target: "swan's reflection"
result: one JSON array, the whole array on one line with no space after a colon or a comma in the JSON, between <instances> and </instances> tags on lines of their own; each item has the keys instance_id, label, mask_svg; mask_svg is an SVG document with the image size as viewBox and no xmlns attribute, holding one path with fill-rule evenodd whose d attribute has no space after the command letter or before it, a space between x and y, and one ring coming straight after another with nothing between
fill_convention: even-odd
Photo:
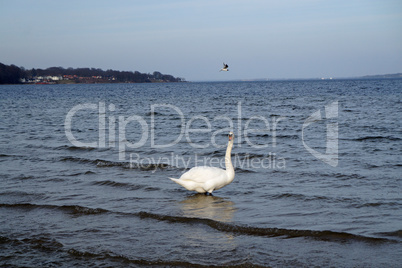
<instances>
[{"instance_id":1,"label":"swan's reflection","mask_svg":"<svg viewBox=\"0 0 402 268\"><path fill-rule=\"evenodd\" d=\"M196 194L190 196L186 199L180 202L181 209L185 217L205 218L223 222L231 222L233 218L233 215L236 210L235 203L226 198L219 197L213 196L209 196L202 194Z\"/></svg>"},{"instance_id":2,"label":"swan's reflection","mask_svg":"<svg viewBox=\"0 0 402 268\"><path fill-rule=\"evenodd\" d=\"M193 225L189 228L182 228L181 230L182 236L186 238L183 242L183 248L191 248L198 249L191 254L199 254L201 257L216 254L220 252L223 254L234 251L239 247L233 234L203 227L198 225ZM203 194L194 194L182 201L177 203L179 205L184 217L195 218L209 219L220 222L231 222L236 211L235 204L227 198L223 198L214 196L207 196Z\"/></svg>"}]
</instances>

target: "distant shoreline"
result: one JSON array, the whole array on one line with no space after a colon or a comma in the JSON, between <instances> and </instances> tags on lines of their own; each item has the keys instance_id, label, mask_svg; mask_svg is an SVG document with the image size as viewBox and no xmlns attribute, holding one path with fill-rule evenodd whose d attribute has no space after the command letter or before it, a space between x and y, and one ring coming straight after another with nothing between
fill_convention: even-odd
<instances>
[{"instance_id":1,"label":"distant shoreline","mask_svg":"<svg viewBox=\"0 0 402 268\"><path fill-rule=\"evenodd\" d=\"M159 72L155 71L152 73L146 73L127 71L121 71L109 69L105 71L98 68L74 68L52 67L45 69L27 69L13 65L7 65L0 63L0 84L78 84L115 83L151 83L174 82L186 82L184 78L177 77L167 74L163 74Z\"/></svg>"},{"instance_id":2,"label":"distant shoreline","mask_svg":"<svg viewBox=\"0 0 402 268\"><path fill-rule=\"evenodd\" d=\"M158 81L140 82L124 81L126 82L116 81L84 81L64 80L60 80L62 81L42 82L30 82L18 83L21 85L56 85L54 84L61 85L84 84L139 84L150 83L148 84L155 83L179 83L188 82L186 81Z\"/></svg>"},{"instance_id":3,"label":"distant shoreline","mask_svg":"<svg viewBox=\"0 0 402 268\"><path fill-rule=\"evenodd\" d=\"M402 73L401 76L397 76L393 77L385 75L359 76L361 77L343 77L321 78L271 78L263 79L265 78L249 79L244 79L222 80L200 80L190 81L193 82L272 82L279 81L277 82L284 81L329 81L350 80L380 80L385 79L389 80L396 79L402 79Z\"/></svg>"},{"instance_id":4,"label":"distant shoreline","mask_svg":"<svg viewBox=\"0 0 402 268\"><path fill-rule=\"evenodd\" d=\"M253 82L276 81L322 81L345 80L368 80L373 79L371 80L382 79L402 79L402 73L397 73L393 74L373 75L360 76L354 77L324 77L318 78L320 77L312 78L264 78L244 79L222 80L195 80L191 82Z\"/></svg>"}]
</instances>

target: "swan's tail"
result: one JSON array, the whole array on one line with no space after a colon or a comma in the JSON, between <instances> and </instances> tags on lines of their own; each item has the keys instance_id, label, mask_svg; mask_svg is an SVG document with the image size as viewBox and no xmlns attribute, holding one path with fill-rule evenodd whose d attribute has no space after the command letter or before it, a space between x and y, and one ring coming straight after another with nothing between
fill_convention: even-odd
<instances>
[{"instance_id":1,"label":"swan's tail","mask_svg":"<svg viewBox=\"0 0 402 268\"><path fill-rule=\"evenodd\" d=\"M205 193L205 191L200 183L195 182L190 180L177 179L173 178L168 178L170 179L176 183L180 185L186 189L190 191L196 191L200 193Z\"/></svg>"},{"instance_id":2,"label":"swan's tail","mask_svg":"<svg viewBox=\"0 0 402 268\"><path fill-rule=\"evenodd\" d=\"M170 179L174 182L182 186L187 189L188 186L185 184L186 183L182 181L182 180L174 178L168 178Z\"/></svg>"},{"instance_id":3,"label":"swan's tail","mask_svg":"<svg viewBox=\"0 0 402 268\"><path fill-rule=\"evenodd\" d=\"M170 179L176 183L182 186L188 190L194 190L194 187L196 187L195 183L191 181L178 179L172 178L168 178Z\"/></svg>"},{"instance_id":4,"label":"swan's tail","mask_svg":"<svg viewBox=\"0 0 402 268\"><path fill-rule=\"evenodd\" d=\"M174 182L180 185L183 185L181 180L180 179L172 178L168 178L170 179Z\"/></svg>"}]
</instances>

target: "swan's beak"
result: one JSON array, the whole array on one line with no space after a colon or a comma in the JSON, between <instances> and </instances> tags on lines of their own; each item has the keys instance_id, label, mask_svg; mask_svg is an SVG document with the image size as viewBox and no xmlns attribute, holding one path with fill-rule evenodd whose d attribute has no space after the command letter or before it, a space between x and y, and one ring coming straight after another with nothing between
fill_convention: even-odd
<instances>
[{"instance_id":1,"label":"swan's beak","mask_svg":"<svg viewBox=\"0 0 402 268\"><path fill-rule=\"evenodd\" d=\"M229 141L232 141L233 139L233 135L229 135Z\"/></svg>"}]
</instances>

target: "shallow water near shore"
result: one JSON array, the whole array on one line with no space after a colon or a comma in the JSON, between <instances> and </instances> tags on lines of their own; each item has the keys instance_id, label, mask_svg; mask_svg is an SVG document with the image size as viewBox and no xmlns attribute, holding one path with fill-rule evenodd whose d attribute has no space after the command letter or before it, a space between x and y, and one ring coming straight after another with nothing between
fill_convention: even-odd
<instances>
[{"instance_id":1,"label":"shallow water near shore","mask_svg":"<svg viewBox=\"0 0 402 268\"><path fill-rule=\"evenodd\" d=\"M0 134L0 264L9 267L52 267L93 266L97 267L178 266L192 266L345 267L398 267L402 261L402 199L401 192L402 156L402 80L327 80L323 81L283 81L143 84L43 85L18 85L0 86L1 129ZM193 193L172 182L169 177L177 178L191 167L203 165L223 167L228 131L234 131L235 137L232 158L236 174L233 182L209 196Z\"/></svg>"}]
</instances>

